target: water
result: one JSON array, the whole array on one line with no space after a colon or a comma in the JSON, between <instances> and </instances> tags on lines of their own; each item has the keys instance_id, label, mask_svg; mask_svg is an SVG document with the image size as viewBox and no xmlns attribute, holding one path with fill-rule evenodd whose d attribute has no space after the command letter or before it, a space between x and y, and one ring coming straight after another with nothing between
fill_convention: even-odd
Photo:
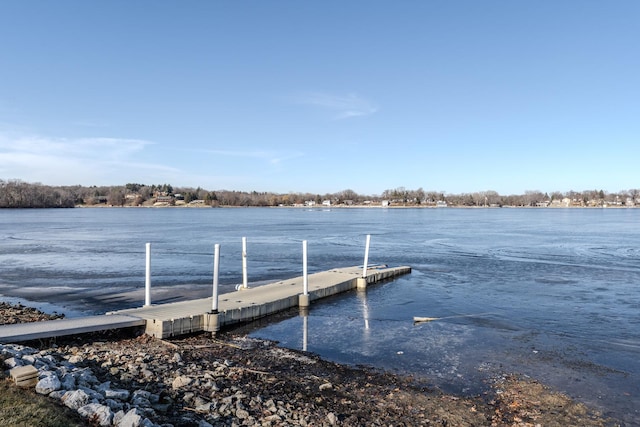
<instances>
[{"instance_id":1,"label":"water","mask_svg":"<svg viewBox=\"0 0 640 427\"><path fill-rule=\"evenodd\" d=\"M130 209L0 210L0 296L55 305L62 310L86 314L142 305L144 298L144 242L152 242L153 302L210 296L213 244L221 243L221 290L228 291L241 281L241 236L248 237L249 278L254 284L301 275L301 240L309 240L309 272L361 264L366 234L372 234L370 263L412 266L412 274L370 288L364 293L349 293L313 304L307 318L296 315L256 329L251 335L276 340L284 346L312 351L337 362L370 365L402 373L411 373L426 384L461 393L481 393L486 380L506 372L520 371L624 421L625 425L640 425L640 234L640 209ZM413 325L412 316L436 317L440 320Z\"/></svg>"}]
</instances>

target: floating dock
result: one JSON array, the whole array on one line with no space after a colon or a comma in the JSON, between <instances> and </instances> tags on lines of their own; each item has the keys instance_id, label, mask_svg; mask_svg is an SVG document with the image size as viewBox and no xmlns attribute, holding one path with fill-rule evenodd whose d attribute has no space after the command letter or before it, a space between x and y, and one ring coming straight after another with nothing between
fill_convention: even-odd
<instances>
[{"instance_id":1,"label":"floating dock","mask_svg":"<svg viewBox=\"0 0 640 427\"><path fill-rule=\"evenodd\" d=\"M144 327L146 334L162 339L201 331L216 332L225 326L251 321L277 312L296 307L307 306L313 301L357 288L364 288L368 285L410 273L412 268L405 266L398 267L372 266L367 269L366 278L363 278L363 267L352 267L340 268L308 275L308 294L303 296L303 276L255 287L241 288L237 291L219 295L217 312L212 312L213 302L212 297L179 302L161 304L111 312L104 315L8 325L0 325L0 342L4 343L25 341L131 327Z\"/></svg>"}]
</instances>

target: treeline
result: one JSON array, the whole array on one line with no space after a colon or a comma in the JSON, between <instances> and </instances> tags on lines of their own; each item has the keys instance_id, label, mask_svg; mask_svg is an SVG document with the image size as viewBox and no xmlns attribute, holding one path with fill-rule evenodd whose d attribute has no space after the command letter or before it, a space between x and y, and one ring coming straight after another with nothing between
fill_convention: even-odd
<instances>
[{"instance_id":1,"label":"treeline","mask_svg":"<svg viewBox=\"0 0 640 427\"><path fill-rule=\"evenodd\" d=\"M53 187L40 184L29 184L19 181L4 181L0 180L0 208L69 208L75 206L77 199L75 195L74 187Z\"/></svg>"},{"instance_id":2,"label":"treeline","mask_svg":"<svg viewBox=\"0 0 640 427\"><path fill-rule=\"evenodd\" d=\"M403 187L390 190L385 190L381 197L394 203L413 205L428 204L435 204L440 201L445 202L449 206L465 206L469 207L478 206L507 206L526 207L551 205L572 206L593 206L614 205L627 206L640 204L640 189L625 190L615 193L611 193L600 190L569 191L565 192L555 191L550 193L538 191L527 191L523 194L503 195L493 190L468 193L452 194L446 194L441 192L425 191L421 188L414 190L408 190Z\"/></svg>"},{"instance_id":3,"label":"treeline","mask_svg":"<svg viewBox=\"0 0 640 427\"><path fill-rule=\"evenodd\" d=\"M544 193L539 191L529 191L519 195L501 195L494 191L453 194L419 189L413 190L400 187L383 191L381 195L363 195L349 189L334 193L319 194L309 193L296 193L248 192L221 190L211 191L200 188L184 187L174 187L169 184L151 185L131 183L120 186L50 186L37 183L28 183L17 180L0 181L0 208L67 208L82 205L132 206L175 205L234 206L289 206L328 203L332 205L373 205L387 203L392 206L435 206L445 204L449 206L539 206L558 204L563 206L640 205L640 189L634 189L613 193L595 190Z\"/></svg>"}]
</instances>

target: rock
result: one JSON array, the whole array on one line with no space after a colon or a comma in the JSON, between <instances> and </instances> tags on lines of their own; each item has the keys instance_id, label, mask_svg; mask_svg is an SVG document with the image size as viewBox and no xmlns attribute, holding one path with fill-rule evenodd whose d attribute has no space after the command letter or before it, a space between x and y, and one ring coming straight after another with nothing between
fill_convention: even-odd
<instances>
[{"instance_id":1,"label":"rock","mask_svg":"<svg viewBox=\"0 0 640 427\"><path fill-rule=\"evenodd\" d=\"M149 393L148 397L149 401L153 404L159 403L160 401L160 397L158 394L150 393Z\"/></svg>"},{"instance_id":2,"label":"rock","mask_svg":"<svg viewBox=\"0 0 640 427\"><path fill-rule=\"evenodd\" d=\"M203 405L207 403L207 400L199 396L196 396L194 399L193 404L194 406L198 406Z\"/></svg>"},{"instance_id":3,"label":"rock","mask_svg":"<svg viewBox=\"0 0 640 427\"><path fill-rule=\"evenodd\" d=\"M172 404L170 403L155 403L157 404L152 404L152 407L154 411L161 413L167 413L171 407Z\"/></svg>"},{"instance_id":4,"label":"rock","mask_svg":"<svg viewBox=\"0 0 640 427\"><path fill-rule=\"evenodd\" d=\"M105 399L104 404L110 408L111 410L115 412L120 411L124 409L124 405L122 402L112 399Z\"/></svg>"},{"instance_id":5,"label":"rock","mask_svg":"<svg viewBox=\"0 0 640 427\"><path fill-rule=\"evenodd\" d=\"M68 360L69 362L75 365L83 361L83 357L79 355L73 355L68 358Z\"/></svg>"},{"instance_id":6,"label":"rock","mask_svg":"<svg viewBox=\"0 0 640 427\"><path fill-rule=\"evenodd\" d=\"M183 397L183 401L188 404L194 397L195 395L195 393L191 392L186 392Z\"/></svg>"},{"instance_id":7,"label":"rock","mask_svg":"<svg viewBox=\"0 0 640 427\"><path fill-rule=\"evenodd\" d=\"M25 355L22 357L22 361L27 364L33 365L36 361L36 357L32 355Z\"/></svg>"},{"instance_id":8,"label":"rock","mask_svg":"<svg viewBox=\"0 0 640 427\"><path fill-rule=\"evenodd\" d=\"M276 413L277 412L277 408L275 402L272 400L274 399L270 399L266 401L264 405L268 411L272 413Z\"/></svg>"},{"instance_id":9,"label":"rock","mask_svg":"<svg viewBox=\"0 0 640 427\"><path fill-rule=\"evenodd\" d=\"M82 390L76 390L72 391L69 391L62 396L62 401L64 405L74 410L77 410L81 407L86 405L90 403L90 396Z\"/></svg>"},{"instance_id":10,"label":"rock","mask_svg":"<svg viewBox=\"0 0 640 427\"><path fill-rule=\"evenodd\" d=\"M5 358L4 364L9 368L13 368L19 366L23 366L23 362L15 357L11 357L6 359Z\"/></svg>"},{"instance_id":11,"label":"rock","mask_svg":"<svg viewBox=\"0 0 640 427\"><path fill-rule=\"evenodd\" d=\"M249 412L243 409L237 409L236 412L236 417L242 420L249 418L250 415Z\"/></svg>"},{"instance_id":12,"label":"rock","mask_svg":"<svg viewBox=\"0 0 640 427\"><path fill-rule=\"evenodd\" d=\"M152 395L149 391L143 390L135 390L131 399L131 404L138 407L143 408L147 408L151 407L151 399Z\"/></svg>"},{"instance_id":13,"label":"rock","mask_svg":"<svg viewBox=\"0 0 640 427\"><path fill-rule=\"evenodd\" d=\"M327 415L327 421L328 421L330 425L336 425L337 419L336 415L332 412L329 412Z\"/></svg>"},{"instance_id":14,"label":"rock","mask_svg":"<svg viewBox=\"0 0 640 427\"><path fill-rule=\"evenodd\" d=\"M111 409L107 406L95 403L92 403L87 405L83 406L78 409L78 413L85 418L89 420L93 423L96 423L100 426L112 426L113 413Z\"/></svg>"},{"instance_id":15,"label":"rock","mask_svg":"<svg viewBox=\"0 0 640 427\"><path fill-rule=\"evenodd\" d=\"M56 400L61 400L65 393L66 395L67 391L68 390L60 390L52 392L47 396L49 397Z\"/></svg>"},{"instance_id":16,"label":"rock","mask_svg":"<svg viewBox=\"0 0 640 427\"><path fill-rule=\"evenodd\" d=\"M90 399L98 402L102 402L104 399L104 395L101 393L97 391L92 388L83 386L79 386L78 389L79 390L83 391L88 395Z\"/></svg>"},{"instance_id":17,"label":"rock","mask_svg":"<svg viewBox=\"0 0 640 427\"><path fill-rule=\"evenodd\" d=\"M41 360L45 363L51 367L55 367L57 364L57 360L52 355L46 354L41 357Z\"/></svg>"},{"instance_id":18,"label":"rock","mask_svg":"<svg viewBox=\"0 0 640 427\"><path fill-rule=\"evenodd\" d=\"M126 401L128 400L130 396L130 392L128 390L122 389L108 389L104 391L105 397L109 399L116 399L122 401Z\"/></svg>"},{"instance_id":19,"label":"rock","mask_svg":"<svg viewBox=\"0 0 640 427\"><path fill-rule=\"evenodd\" d=\"M143 421L143 417L140 415L138 410L135 408L129 411L125 414L120 417L115 417L118 419L114 424L118 427L140 427Z\"/></svg>"},{"instance_id":20,"label":"rock","mask_svg":"<svg viewBox=\"0 0 640 427\"><path fill-rule=\"evenodd\" d=\"M199 405L195 406L195 410L198 412L203 413L209 413L211 410L213 404L211 402L207 402Z\"/></svg>"},{"instance_id":21,"label":"rock","mask_svg":"<svg viewBox=\"0 0 640 427\"><path fill-rule=\"evenodd\" d=\"M96 387L96 390L102 393L105 398L112 399L117 399L122 401L126 401L130 398L130 393L128 390L120 389L111 389L111 381L106 381Z\"/></svg>"},{"instance_id":22,"label":"rock","mask_svg":"<svg viewBox=\"0 0 640 427\"><path fill-rule=\"evenodd\" d=\"M230 405L227 403L222 403L218 408L218 413L223 416L229 415L230 413L229 409Z\"/></svg>"},{"instance_id":23,"label":"rock","mask_svg":"<svg viewBox=\"0 0 640 427\"><path fill-rule=\"evenodd\" d=\"M72 390L76 388L76 380L74 375L70 373L69 373L62 375L61 387L62 389L67 390Z\"/></svg>"},{"instance_id":24,"label":"rock","mask_svg":"<svg viewBox=\"0 0 640 427\"><path fill-rule=\"evenodd\" d=\"M198 427L213 427L213 425L204 420L200 420L198 424Z\"/></svg>"},{"instance_id":25,"label":"rock","mask_svg":"<svg viewBox=\"0 0 640 427\"><path fill-rule=\"evenodd\" d=\"M158 425L153 423L153 422L146 418L144 418L141 423L141 427L159 427Z\"/></svg>"},{"instance_id":26,"label":"rock","mask_svg":"<svg viewBox=\"0 0 640 427\"><path fill-rule=\"evenodd\" d=\"M331 389L333 388L332 384L327 382L319 386L319 390L322 391L326 390Z\"/></svg>"},{"instance_id":27,"label":"rock","mask_svg":"<svg viewBox=\"0 0 640 427\"><path fill-rule=\"evenodd\" d=\"M172 388L175 390L188 386L193 383L193 379L187 376L178 376L173 380L172 384Z\"/></svg>"},{"instance_id":28,"label":"rock","mask_svg":"<svg viewBox=\"0 0 640 427\"><path fill-rule=\"evenodd\" d=\"M89 387L92 385L99 384L98 380L90 369L86 369L82 371L81 372L77 379L78 384Z\"/></svg>"},{"instance_id":29,"label":"rock","mask_svg":"<svg viewBox=\"0 0 640 427\"><path fill-rule=\"evenodd\" d=\"M61 388L61 382L55 374L51 374L53 375L48 375L38 381L36 385L36 392L40 394L47 395Z\"/></svg>"}]
</instances>

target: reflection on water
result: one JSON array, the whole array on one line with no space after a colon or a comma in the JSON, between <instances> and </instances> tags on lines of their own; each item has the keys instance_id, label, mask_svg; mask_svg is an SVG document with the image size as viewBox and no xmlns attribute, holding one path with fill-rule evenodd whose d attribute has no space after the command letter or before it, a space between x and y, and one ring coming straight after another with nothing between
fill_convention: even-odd
<instances>
[{"instance_id":1,"label":"reflection on water","mask_svg":"<svg viewBox=\"0 0 640 427\"><path fill-rule=\"evenodd\" d=\"M366 290L357 289L356 294L361 305L362 319L362 338L363 342L368 342L371 332ZM300 308L300 316L302 319L302 351L309 351L309 308Z\"/></svg>"},{"instance_id":2,"label":"reflection on water","mask_svg":"<svg viewBox=\"0 0 640 427\"><path fill-rule=\"evenodd\" d=\"M301 313L301 314L303 318L303 343L302 350L306 352L307 350L308 352L308 310L304 310L304 313Z\"/></svg>"},{"instance_id":3,"label":"reflection on water","mask_svg":"<svg viewBox=\"0 0 640 427\"><path fill-rule=\"evenodd\" d=\"M362 311L364 322L364 335L368 334L370 330L369 317L369 310L367 300L366 290L358 290L357 296L361 303L362 307Z\"/></svg>"}]
</instances>

